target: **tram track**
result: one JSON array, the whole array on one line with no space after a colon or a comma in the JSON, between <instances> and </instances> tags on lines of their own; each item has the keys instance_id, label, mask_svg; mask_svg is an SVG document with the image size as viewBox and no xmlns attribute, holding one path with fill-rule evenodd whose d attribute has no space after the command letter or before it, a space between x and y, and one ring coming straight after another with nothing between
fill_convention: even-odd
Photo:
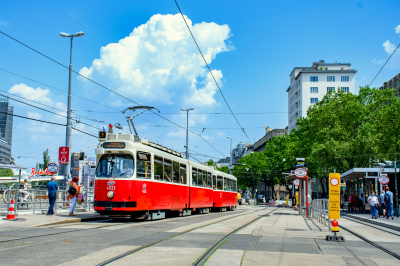
<instances>
[{"instance_id":1,"label":"tram track","mask_svg":"<svg viewBox=\"0 0 400 266\"><path fill-rule=\"evenodd\" d=\"M375 247L392 256L399 260L400 260L400 255L396 253L389 250L390 249L385 248L378 244L357 233L342 225L340 227L345 230L364 241ZM367 223L351 218L347 217L343 217L346 219L353 222L368 226L381 231L398 236L400 236L400 234L399 234L385 230L376 226L371 225Z\"/></svg>"},{"instance_id":2,"label":"tram track","mask_svg":"<svg viewBox=\"0 0 400 266\"><path fill-rule=\"evenodd\" d=\"M243 213L244 214L235 215L222 220L217 221L204 225L189 229L182 232L180 232L172 236L166 237L149 243L141 246L137 248L124 253L114 257L108 260L98 264L95 266L100 266L107 265L118 260L127 256L135 253L148 247L150 247L157 244L172 238L188 233L195 230L209 226L215 224L231 219L239 217L245 215L251 214L262 211L264 210L255 210L255 211ZM240 228L241 229L258 219L259 219L266 216L264 215L259 217L258 217ZM276 210L273 210L267 214L265 215L267 215L275 211ZM237 228L235 232L238 230Z\"/></svg>"}]
</instances>

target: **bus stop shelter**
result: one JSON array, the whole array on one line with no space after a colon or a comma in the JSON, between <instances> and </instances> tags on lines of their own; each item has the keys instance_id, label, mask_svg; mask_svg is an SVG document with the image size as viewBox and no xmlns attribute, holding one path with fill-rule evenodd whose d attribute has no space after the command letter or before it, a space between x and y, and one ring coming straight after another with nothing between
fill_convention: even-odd
<instances>
[{"instance_id":1,"label":"bus stop shelter","mask_svg":"<svg viewBox=\"0 0 400 266\"><path fill-rule=\"evenodd\" d=\"M395 176L398 180L399 176L399 168L396 168L396 175L395 172L395 168L388 166L383 167L367 168L354 168L347 171L341 174L341 180L346 181L346 188L347 198L352 194L360 196L362 195L363 201L363 210L368 209L367 199L369 195L371 195L373 191L379 194L383 191L385 186L389 186L390 190L395 194L398 190L395 186ZM381 175L387 175L390 181L387 185L383 185L378 182L378 177ZM394 204L394 209L397 209L397 204Z\"/></svg>"}]
</instances>

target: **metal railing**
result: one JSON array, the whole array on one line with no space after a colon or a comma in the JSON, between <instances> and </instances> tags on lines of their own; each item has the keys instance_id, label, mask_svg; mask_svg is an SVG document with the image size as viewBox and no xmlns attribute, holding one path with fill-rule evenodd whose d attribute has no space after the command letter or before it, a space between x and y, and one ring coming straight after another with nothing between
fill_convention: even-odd
<instances>
[{"instance_id":1,"label":"metal railing","mask_svg":"<svg viewBox=\"0 0 400 266\"><path fill-rule=\"evenodd\" d=\"M3 203L2 205L6 205L6 210L2 210L7 212L9 208L11 202L11 198L14 198L15 210L18 211L27 210L31 210L34 214L37 212L44 211L48 210L49 206L48 192L44 189L27 189L22 191L28 192L28 196L27 201L23 201L24 196L20 189L5 189L2 195ZM83 197L83 204L78 202L74 208L78 210L81 209L90 211L93 207L94 192L94 188L89 188L87 189L82 189L81 194ZM59 189L57 193L56 201L54 205L54 211L57 212L57 210L70 208L71 201L68 198L68 190L64 189L63 190ZM14 196L18 193L17 197Z\"/></svg>"},{"instance_id":2,"label":"metal railing","mask_svg":"<svg viewBox=\"0 0 400 266\"><path fill-rule=\"evenodd\" d=\"M331 224L329 218L329 199L313 199L311 203L311 217L318 220L321 223L325 225L323 226L327 226L327 222L330 229Z\"/></svg>"}]
</instances>

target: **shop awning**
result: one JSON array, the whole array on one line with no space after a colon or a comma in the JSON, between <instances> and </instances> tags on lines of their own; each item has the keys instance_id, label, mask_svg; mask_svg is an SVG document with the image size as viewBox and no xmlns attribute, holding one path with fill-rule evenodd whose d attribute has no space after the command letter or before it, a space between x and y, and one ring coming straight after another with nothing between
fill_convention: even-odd
<instances>
[{"instance_id":1,"label":"shop awning","mask_svg":"<svg viewBox=\"0 0 400 266\"><path fill-rule=\"evenodd\" d=\"M344 173L341 174L341 180L348 181L350 181L362 178L377 178L379 175L379 173L384 174L394 173L394 168L353 168ZM396 168L396 172L399 172L399 168Z\"/></svg>"}]
</instances>

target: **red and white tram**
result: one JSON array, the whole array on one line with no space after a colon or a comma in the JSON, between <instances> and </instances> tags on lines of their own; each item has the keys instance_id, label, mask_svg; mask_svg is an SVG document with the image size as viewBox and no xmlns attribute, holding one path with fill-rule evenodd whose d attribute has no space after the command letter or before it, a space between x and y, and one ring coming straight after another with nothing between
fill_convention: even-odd
<instances>
[{"instance_id":1,"label":"red and white tram","mask_svg":"<svg viewBox=\"0 0 400 266\"><path fill-rule=\"evenodd\" d=\"M157 144L130 134L109 134L104 131L99 131L99 144L96 150L97 158L97 164L95 181L94 210L103 215L129 215L136 217L145 215L146 219L158 219L165 218L165 213L169 211L177 211L181 215L189 215L195 211L202 213L207 212L212 208L223 211L236 209L237 203L237 180L234 176L218 171L211 167L184 159L182 154Z\"/></svg>"}]
</instances>

